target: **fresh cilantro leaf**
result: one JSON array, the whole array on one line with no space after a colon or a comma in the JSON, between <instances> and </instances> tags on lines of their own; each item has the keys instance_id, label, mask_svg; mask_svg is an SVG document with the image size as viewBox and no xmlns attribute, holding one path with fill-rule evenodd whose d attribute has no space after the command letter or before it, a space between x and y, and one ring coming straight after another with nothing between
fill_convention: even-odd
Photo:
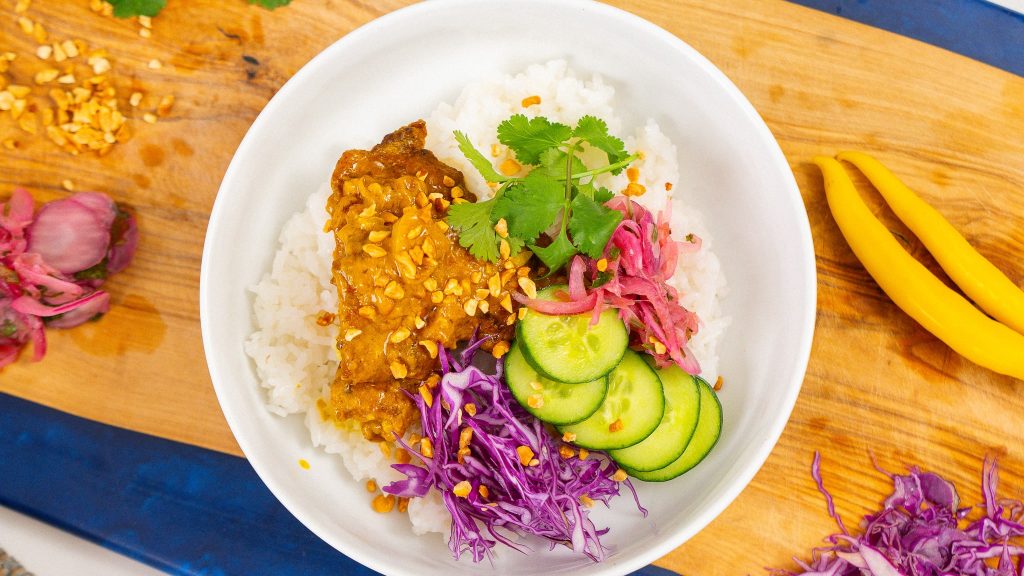
<instances>
[{"instance_id":1,"label":"fresh cilantro leaf","mask_svg":"<svg viewBox=\"0 0 1024 576\"><path fill-rule=\"evenodd\" d=\"M495 199L482 202L454 204L450 206L447 219L450 226L459 231L459 244L468 249L471 254L477 258L495 263L498 259L497 238L491 218Z\"/></svg>"},{"instance_id":2,"label":"fresh cilantro leaf","mask_svg":"<svg viewBox=\"0 0 1024 576\"><path fill-rule=\"evenodd\" d=\"M560 269L565 266L577 251L566 235L565 231L561 231L554 241L548 247L540 247L532 244L530 248L549 269L549 274Z\"/></svg>"},{"instance_id":3,"label":"fresh cilantro leaf","mask_svg":"<svg viewBox=\"0 0 1024 576\"><path fill-rule=\"evenodd\" d=\"M537 166L540 162L540 155L551 148L556 148L561 145L572 136L573 130L568 126L558 123L553 123L543 117L536 117L529 120L524 114L516 114L499 124L497 131L499 141L513 150L521 163Z\"/></svg>"},{"instance_id":4,"label":"fresh cilantro leaf","mask_svg":"<svg viewBox=\"0 0 1024 576\"><path fill-rule=\"evenodd\" d=\"M525 242L521 239L515 236L509 235L504 239L509 243L510 247L510 256L514 256L520 253L525 245Z\"/></svg>"},{"instance_id":5,"label":"fresh cilantro leaf","mask_svg":"<svg viewBox=\"0 0 1024 576\"><path fill-rule=\"evenodd\" d=\"M460 131L454 131L454 135L459 145L460 150L484 178L487 182L506 182L509 178L497 172L490 161L479 151L475 148L467 135Z\"/></svg>"},{"instance_id":6,"label":"fresh cilantro leaf","mask_svg":"<svg viewBox=\"0 0 1024 576\"><path fill-rule=\"evenodd\" d=\"M614 164L626 159L628 155L622 140L609 134L607 124L601 119L589 115L581 118L573 131L572 136L580 139L588 143L592 146L605 152L608 157L609 164ZM621 172L621 168L612 171L613 175Z\"/></svg>"},{"instance_id":7,"label":"fresh cilantro leaf","mask_svg":"<svg viewBox=\"0 0 1024 576\"><path fill-rule=\"evenodd\" d=\"M271 10L276 8L285 6L291 3L292 0L247 0L251 4L255 4Z\"/></svg>"},{"instance_id":8,"label":"fresh cilantro leaf","mask_svg":"<svg viewBox=\"0 0 1024 576\"><path fill-rule=\"evenodd\" d=\"M571 203L571 215L568 225L574 244L579 250L592 258L600 258L612 234L622 219L622 213L603 206L587 196L579 193Z\"/></svg>"},{"instance_id":9,"label":"fresh cilantro leaf","mask_svg":"<svg viewBox=\"0 0 1024 576\"><path fill-rule=\"evenodd\" d=\"M107 0L113 5L113 15L119 18L125 18L142 15L149 16L155 16L166 6L166 0Z\"/></svg>"},{"instance_id":10,"label":"fresh cilantro leaf","mask_svg":"<svg viewBox=\"0 0 1024 576\"><path fill-rule=\"evenodd\" d=\"M0 337L11 338L16 334L18 330L18 326L14 322L10 320L5 320L3 324L0 324Z\"/></svg>"},{"instance_id":11,"label":"fresh cilantro leaf","mask_svg":"<svg viewBox=\"0 0 1024 576\"><path fill-rule=\"evenodd\" d=\"M494 218L505 218L509 226L509 234L531 242L542 232L551 226L556 220L565 203L565 184L535 170L508 188L496 207Z\"/></svg>"},{"instance_id":12,"label":"fresh cilantro leaf","mask_svg":"<svg viewBox=\"0 0 1024 576\"><path fill-rule=\"evenodd\" d=\"M593 198L596 202L603 205L614 197L614 193L608 189L604 187L600 187L594 192Z\"/></svg>"},{"instance_id":13,"label":"fresh cilantro leaf","mask_svg":"<svg viewBox=\"0 0 1024 576\"><path fill-rule=\"evenodd\" d=\"M611 272L606 271L604 272L598 272L595 278L591 284L591 288L596 288L601 286L609 282L614 276Z\"/></svg>"},{"instance_id":14,"label":"fresh cilantro leaf","mask_svg":"<svg viewBox=\"0 0 1024 576\"><path fill-rule=\"evenodd\" d=\"M595 187L592 181L585 183L580 182L574 185L578 192L592 199L599 204L604 204L614 197L614 193L603 187Z\"/></svg>"},{"instance_id":15,"label":"fresh cilantro leaf","mask_svg":"<svg viewBox=\"0 0 1024 576\"><path fill-rule=\"evenodd\" d=\"M540 165L534 169L552 178L564 181L566 174L566 165L568 154L558 148L551 148L540 154ZM573 173L583 171L587 169L579 157L574 154L574 162L572 170Z\"/></svg>"}]
</instances>

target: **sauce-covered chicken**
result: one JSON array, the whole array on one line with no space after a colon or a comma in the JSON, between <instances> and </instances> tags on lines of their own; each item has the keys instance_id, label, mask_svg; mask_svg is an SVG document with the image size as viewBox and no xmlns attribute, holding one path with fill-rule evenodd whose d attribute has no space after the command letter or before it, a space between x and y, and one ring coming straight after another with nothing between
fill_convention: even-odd
<instances>
[{"instance_id":1,"label":"sauce-covered chicken","mask_svg":"<svg viewBox=\"0 0 1024 576\"><path fill-rule=\"evenodd\" d=\"M476 259L458 244L458 238L443 220L449 204L473 199L464 189L462 173L442 163L424 147L426 124L419 120L392 133L370 151L348 150L338 161L331 182L333 192L327 206L336 242L332 279L338 290L340 331L337 345L341 361L332 388L331 411L336 420L357 420L368 440L394 440L418 414L404 391L414 392L436 367L438 346L453 347L477 332L481 336L496 335L489 344L510 338L513 306L509 291L515 288L518 270L511 261L497 265Z\"/></svg>"}]
</instances>

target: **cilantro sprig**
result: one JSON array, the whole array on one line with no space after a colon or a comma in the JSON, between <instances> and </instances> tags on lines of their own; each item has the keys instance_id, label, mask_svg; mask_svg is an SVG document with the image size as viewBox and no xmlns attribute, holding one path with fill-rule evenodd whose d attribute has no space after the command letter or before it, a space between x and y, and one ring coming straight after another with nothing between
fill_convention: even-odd
<instances>
[{"instance_id":1,"label":"cilantro sprig","mask_svg":"<svg viewBox=\"0 0 1024 576\"><path fill-rule=\"evenodd\" d=\"M136 16L155 16L166 7L167 0L107 0L113 7L113 15L119 18L126 18ZM292 0L246 0L251 4L255 4L271 10L279 7L288 5Z\"/></svg>"},{"instance_id":2,"label":"cilantro sprig","mask_svg":"<svg viewBox=\"0 0 1024 576\"><path fill-rule=\"evenodd\" d=\"M448 223L459 232L459 242L478 258L497 262L502 241L506 242L512 256L527 246L553 272L563 268L577 252L598 259L622 218L622 214L603 205L614 195L609 190L594 185L593 177L606 172L618 174L639 156L628 153L622 140L610 134L604 121L593 116L584 116L572 127L540 117L529 118L520 113L502 122L497 129L498 140L514 152L519 163L533 167L526 176L518 178L506 176L498 172L487 158L475 148L465 134L456 131L455 136L461 151L486 180L500 185L492 199L483 202L455 204L449 209ZM607 156L607 164L591 168L585 165L580 156L585 145L601 151ZM507 224L507 236L500 237L494 226L503 218Z\"/></svg>"}]
</instances>

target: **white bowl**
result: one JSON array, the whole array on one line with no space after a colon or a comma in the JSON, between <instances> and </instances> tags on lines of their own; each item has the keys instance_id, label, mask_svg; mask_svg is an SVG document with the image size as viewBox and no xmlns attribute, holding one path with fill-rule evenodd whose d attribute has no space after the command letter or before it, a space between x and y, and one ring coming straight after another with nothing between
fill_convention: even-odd
<instances>
[{"instance_id":1,"label":"white bowl","mask_svg":"<svg viewBox=\"0 0 1024 576\"><path fill-rule=\"evenodd\" d=\"M736 87L707 60L673 35L634 15L601 4L570 0L517 0L511 1L435 0L394 12L350 33L313 59L278 92L249 130L226 173L210 219L202 266L200 307L207 362L221 406L241 448L270 490L308 528L347 556L386 574L623 574L640 568L681 545L715 518L740 493L766 459L787 422L804 375L812 337L815 309L815 267L808 219L787 162L765 124ZM451 101L466 82L500 71L510 73L553 58L565 58L578 73L598 72L615 87L627 123L652 116L678 147L681 178L677 192L703 212L731 287L724 311L734 319L719 348L726 384L720 395L725 410L722 440L705 462L680 479L660 485L638 483L640 495L651 516L642 520L626 495L610 510L594 509L595 522L612 528L602 541L612 549L607 560L598 565L560 549L526 556L504 550L495 566L453 560L442 537L416 537L399 514L379 515L371 511L364 487L348 478L336 458L313 449L301 418L270 415L243 342L254 329L247 289L268 270L281 226L329 176L339 154L349 147L370 145L392 129L429 113L440 101ZM296 465L298 457L313 464L308 472Z\"/></svg>"}]
</instances>

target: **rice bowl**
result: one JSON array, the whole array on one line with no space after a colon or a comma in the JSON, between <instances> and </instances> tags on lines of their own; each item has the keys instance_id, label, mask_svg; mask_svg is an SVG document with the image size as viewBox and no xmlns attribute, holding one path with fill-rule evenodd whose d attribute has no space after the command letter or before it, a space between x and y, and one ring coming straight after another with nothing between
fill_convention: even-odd
<instances>
[{"instance_id":1,"label":"rice bowl","mask_svg":"<svg viewBox=\"0 0 1024 576\"><path fill-rule=\"evenodd\" d=\"M460 62L467 78L437 91L427 90L419 97L370 120L363 115L329 122L297 120L316 108L357 110L354 104L308 97L324 92L319 79L337 78L325 63L357 54L375 26L353 35L297 76L268 108L244 142L227 176L212 219L204 265L202 301L204 332L211 372L228 420L254 466L278 497L317 533L355 559L389 573L441 573L461 569L445 558L441 541L430 544L406 538L396 518L383 521L401 548L369 541L332 517L332 502L345 501L356 525L382 521L355 509L366 499L363 487L338 484L337 468L308 448L310 435L303 422L260 415L266 400L240 345L257 326L235 323L248 316L249 300L239 291L228 301L219 294L229 285L253 286L269 267L277 230L320 183L333 150L352 145L323 124L342 125L364 146L383 127L411 117L426 117L439 101L453 101L458 89L502 61L501 70L520 70L528 63L568 54L575 70L599 73L621 89L629 110L650 110L665 134L679 147L682 176L677 193L695 203L706 216L732 290L727 311L744 329L727 331L721 364L728 381L722 395L733 434L680 490L691 496L682 500L656 490L643 490L641 495L652 508L651 531L612 511L601 516L620 536L608 542L616 552L603 566L583 565L560 553L544 556L543 565L551 572L619 573L634 569L671 549L709 521L740 490L767 455L792 406L808 350L813 306L813 275L805 220L789 174L770 136L732 87L691 51L646 23L599 5L522 2L512 11L502 10L502 24L516 30L557 27L561 18L583 18L594 27L613 26L636 45L591 46L581 37L573 44L534 44L527 61L510 55L523 49L522 34L515 40L487 24L495 15L495 7L442 3L410 9L390 18L389 34L419 34L425 23L406 19L426 15L466 23L462 30L479 29L479 54L439 51L435 61ZM762 304L767 300L803 327L793 338L769 338ZM282 166L309 166L286 174L267 166L245 174L242 162L260 149L284 151ZM661 53L661 61L675 60L679 73L660 76L642 64L658 58L631 58L632 67L620 67L616 50L626 54ZM759 151L726 177L719 163L741 147L729 142L732 137ZM398 65L380 46L359 56L366 71ZM503 568L513 574L534 572L537 560L511 555ZM786 261L765 254L752 258L763 234L771 234ZM632 74L669 83L639 95L628 81ZM240 190L270 190L265 207L245 204ZM708 111L719 106L729 109L732 136L720 128L724 117ZM315 146L281 149L285 142L328 142L320 154ZM772 380L786 385L769 393L764 368L772 357ZM246 227L258 229L261 240L240 230L236 215L245 215ZM737 220L761 223L757 230L727 226ZM668 106L654 94L671 94L682 106ZM301 456L313 465L303 472L295 462ZM643 118L624 118L628 126L643 125ZM243 254L224 258L227 245ZM409 78L417 78L414 69L398 67ZM285 113L284 100L300 105ZM699 144L686 134L702 134ZM672 79L686 77L685 87Z\"/></svg>"},{"instance_id":2,"label":"rice bowl","mask_svg":"<svg viewBox=\"0 0 1024 576\"><path fill-rule=\"evenodd\" d=\"M254 360L261 384L267 393L267 409L278 415L300 414L310 431L314 445L339 456L353 480L384 486L402 478L391 466L395 462L363 437L356 428L341 426L325 418L317 403L330 400L329 384L337 365L334 349L337 327L317 324L319 310L337 310L337 296L331 281L330 264L334 247L333 237L324 228L329 187L325 185L309 197L305 210L292 216L284 226L270 272L252 288L257 329L245 343L246 353ZM500 147L494 135L500 121L522 109L521 102L526 95L540 98L539 110L531 111L555 121L573 123L586 114L603 114L613 131L623 123L615 113L614 88L597 76L581 80L562 59L529 66L526 71L468 85L453 104L443 103L428 116L428 147L443 161L469 175L469 188L488 197L491 190L458 149L453 133L461 127L482 150ZM705 378L716 379L718 358L716 346L730 318L721 316L720 300L727 284L713 250L713 241L699 213L669 192L679 179L675 148L653 120L648 120L625 139L629 149L643 150L644 158L638 164L641 183L650 191L637 200L654 211L671 204L674 229L682 234L695 234L704 240L702 249L680 259L674 281L681 290L684 305L694 310L702 320L701 330L694 336L692 349L704 369ZM448 533L451 521L435 492L427 498L410 500L408 512L414 534ZM627 186L626 174L603 176L600 183L614 190Z\"/></svg>"}]
</instances>

